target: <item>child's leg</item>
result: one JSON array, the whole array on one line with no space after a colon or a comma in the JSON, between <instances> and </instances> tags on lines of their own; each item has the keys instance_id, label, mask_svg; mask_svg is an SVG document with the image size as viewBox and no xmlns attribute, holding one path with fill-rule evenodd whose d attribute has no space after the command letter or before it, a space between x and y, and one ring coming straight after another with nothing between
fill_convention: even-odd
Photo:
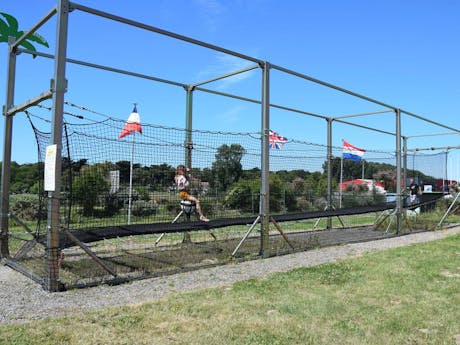
<instances>
[{"instance_id":1,"label":"child's leg","mask_svg":"<svg viewBox=\"0 0 460 345\"><path fill-rule=\"evenodd\" d=\"M196 207L196 209L197 213L201 216L203 215L201 209L199 200L196 197L189 195L188 200L189 200L195 203Z\"/></svg>"},{"instance_id":2,"label":"child's leg","mask_svg":"<svg viewBox=\"0 0 460 345\"><path fill-rule=\"evenodd\" d=\"M196 197L189 195L188 200L195 202L196 208L196 210L198 214L199 215L201 220L202 220L206 219L203 214L201 209L200 202Z\"/></svg>"}]
</instances>

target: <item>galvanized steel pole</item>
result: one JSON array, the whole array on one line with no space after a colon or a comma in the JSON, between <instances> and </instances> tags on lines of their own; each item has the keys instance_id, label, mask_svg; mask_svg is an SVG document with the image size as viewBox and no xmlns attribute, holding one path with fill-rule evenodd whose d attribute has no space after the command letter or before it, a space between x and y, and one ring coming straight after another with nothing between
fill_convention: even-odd
<instances>
[{"instance_id":1,"label":"galvanized steel pole","mask_svg":"<svg viewBox=\"0 0 460 345\"><path fill-rule=\"evenodd\" d=\"M192 167L192 158L193 142L192 136L193 124L192 126L193 120L193 93L194 87L189 86L185 87L186 93L186 127L185 150L185 164L186 168L191 169Z\"/></svg>"},{"instance_id":2,"label":"galvanized steel pole","mask_svg":"<svg viewBox=\"0 0 460 345\"><path fill-rule=\"evenodd\" d=\"M8 109L14 105L14 96L16 67L16 53L13 47L15 40L13 37L9 37L8 58L8 70L6 93L6 103L3 112L5 117L4 122L4 141L2 167L1 186L1 198L0 202L1 214L0 252L0 257L6 258L10 256L9 249L9 245L8 241L9 235L9 226L8 222L9 204L10 180L11 153L12 141L13 115L6 115Z\"/></svg>"},{"instance_id":3,"label":"galvanized steel pole","mask_svg":"<svg viewBox=\"0 0 460 345\"><path fill-rule=\"evenodd\" d=\"M408 151L407 144L408 137L404 136L403 137L403 159L403 186L404 190L406 188L407 174L407 155Z\"/></svg>"},{"instance_id":4,"label":"galvanized steel pole","mask_svg":"<svg viewBox=\"0 0 460 345\"><path fill-rule=\"evenodd\" d=\"M396 195L397 195L396 202L396 215L397 219L396 224L396 233L400 233L401 229L402 201L402 193L401 186L402 188L401 179L401 113L400 109L395 109L396 129L396 183L396 190L397 188Z\"/></svg>"},{"instance_id":5,"label":"galvanized steel pole","mask_svg":"<svg viewBox=\"0 0 460 345\"><path fill-rule=\"evenodd\" d=\"M262 135L261 146L261 174L260 205L261 237L260 255L263 257L269 257L269 211L270 213L269 204L269 137L270 115L269 116L270 109L270 89L269 85L270 65L267 61L260 65L262 69L262 85L261 130Z\"/></svg>"},{"instance_id":6,"label":"galvanized steel pole","mask_svg":"<svg viewBox=\"0 0 460 345\"><path fill-rule=\"evenodd\" d=\"M59 237L60 229L60 221L59 217L60 209L61 173L62 132L64 101L64 97L67 87L67 81L65 77L67 44L69 4L68 0L58 0L57 11L57 26L56 47L54 71L54 76L52 88L53 94L52 117L52 129L50 141L50 145L56 145L56 156L54 174L54 190L48 192L48 212L47 235L46 275L45 280L45 289L52 292L61 290L60 289L58 259L60 247Z\"/></svg>"},{"instance_id":7,"label":"galvanized steel pole","mask_svg":"<svg viewBox=\"0 0 460 345\"><path fill-rule=\"evenodd\" d=\"M332 201L332 123L333 119L329 118L327 120L327 206L329 210L333 208ZM327 229L330 230L332 229L332 218L328 216L327 221Z\"/></svg>"}]
</instances>

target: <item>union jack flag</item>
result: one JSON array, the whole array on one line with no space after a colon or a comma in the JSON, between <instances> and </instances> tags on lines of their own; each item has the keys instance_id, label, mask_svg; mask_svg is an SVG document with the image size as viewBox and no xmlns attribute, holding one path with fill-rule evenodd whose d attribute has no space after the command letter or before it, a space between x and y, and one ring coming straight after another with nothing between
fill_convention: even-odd
<instances>
[{"instance_id":1,"label":"union jack flag","mask_svg":"<svg viewBox=\"0 0 460 345\"><path fill-rule=\"evenodd\" d=\"M289 140L285 137L271 130L269 130L269 146L271 149L275 149L277 150L282 149L282 145L288 141Z\"/></svg>"}]
</instances>

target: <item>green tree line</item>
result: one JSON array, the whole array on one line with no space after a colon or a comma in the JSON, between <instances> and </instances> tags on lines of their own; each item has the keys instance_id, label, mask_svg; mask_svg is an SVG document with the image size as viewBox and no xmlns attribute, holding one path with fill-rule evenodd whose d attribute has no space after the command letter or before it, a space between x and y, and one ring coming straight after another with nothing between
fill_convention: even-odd
<instances>
[{"instance_id":1,"label":"green tree line","mask_svg":"<svg viewBox=\"0 0 460 345\"><path fill-rule=\"evenodd\" d=\"M244 148L237 144L223 145L217 150L214 162L210 168L192 168L191 175L209 183L211 188L221 191L228 191L233 185L241 180L247 181L260 179L260 168L243 169L241 161L245 153ZM311 172L303 170L283 170L270 172L284 183L292 183L297 193L308 190L312 193L320 194L325 192L327 187L327 162L323 162L323 172ZM63 158L62 165L62 174L65 182L70 178L77 179L83 170L88 169L102 175L107 175L109 171L117 169L120 173L120 183L125 184L129 182L130 161L125 161L97 163L90 166L85 159L71 161L67 158ZM32 163L20 164L13 161L11 165L11 179L10 190L12 194L27 193L38 193L39 181L43 179L43 163ZM172 185L176 168L166 163L157 165L145 166L138 164L133 164L133 180L138 184L148 187L153 190L164 190ZM393 182L396 178L395 173L396 167L390 164L371 162L364 162L364 178L383 182L391 192ZM343 180L361 178L362 172L362 164L351 161L343 160ZM340 158L333 158L332 163L332 179L336 185L340 180ZM429 180L433 178L417 171L416 175L422 179Z\"/></svg>"},{"instance_id":2,"label":"green tree line","mask_svg":"<svg viewBox=\"0 0 460 345\"><path fill-rule=\"evenodd\" d=\"M202 181L209 182L211 188L221 191L228 191L238 180L254 180L260 177L260 168L243 169L241 162L245 152L243 148L237 144L223 145L217 150L214 162L210 168L192 168L191 175L197 177ZM162 190L171 186L175 173L175 167L166 163L157 165L145 166L138 164L133 164L133 178L137 184L148 186L153 190ZM13 161L11 165L11 182L10 189L12 193L38 193L38 181L43 178L43 163L32 163L20 164ZM296 189L307 190L320 194L324 192L327 185L326 175L327 171L327 162L323 162L323 172L311 172L303 170L283 170L272 172L284 183L293 183ZM384 182L390 190L395 177L396 166L390 164L371 162L364 162L364 177ZM91 170L103 175L112 170L118 170L120 174L120 184L129 183L130 161L119 161L114 163L110 162L98 163L91 165ZM86 159L71 161L67 158L63 158L62 165L63 179L76 178L82 170L90 168ZM361 178L362 172L362 164L347 160L343 161L343 180ZM332 178L335 183L340 182L340 158L333 158L332 163ZM416 175L425 180L433 178L416 171Z\"/></svg>"},{"instance_id":3,"label":"green tree line","mask_svg":"<svg viewBox=\"0 0 460 345\"><path fill-rule=\"evenodd\" d=\"M256 167L248 169L243 168L242 161L246 151L240 144L224 144L217 149L214 162L208 167L203 168L195 167L191 170L192 179L197 191L202 193L211 191L224 196L226 206L248 212L258 208L260 185L260 169ZM107 207L115 212L122 206L109 191L111 187L108 176L110 171L119 171L119 180L120 188L116 191L121 198L125 198L130 172L130 161L123 161L88 164L87 158L73 161L63 157L62 164L62 190L70 195L76 203L81 205L84 214L90 214L97 203L103 201ZM323 171L289 170L271 171L270 176L270 206L273 211L301 211L313 209L320 209L326 204L327 182L327 162L323 163ZM164 163L156 165L144 166L133 164L133 182L135 197L142 200L149 200L150 193L157 191L161 192L172 191L176 167ZM40 192L40 182L43 178L43 163L20 164L11 162L11 182L10 189L12 194L33 194ZM364 177L384 183L386 190L391 192L395 190L396 167L390 164L369 162L364 162ZM362 164L347 160L343 160L343 180L362 177ZM341 158L333 158L332 169L333 190L337 190L337 185L340 180ZM419 173L419 176L429 177ZM207 191L203 190L205 183Z\"/></svg>"}]
</instances>

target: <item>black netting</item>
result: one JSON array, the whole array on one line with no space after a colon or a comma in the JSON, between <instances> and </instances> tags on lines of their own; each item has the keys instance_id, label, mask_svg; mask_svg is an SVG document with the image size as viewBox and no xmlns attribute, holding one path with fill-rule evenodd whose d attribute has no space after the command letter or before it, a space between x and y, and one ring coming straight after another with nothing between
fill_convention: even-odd
<instances>
[{"instance_id":1,"label":"black netting","mask_svg":"<svg viewBox=\"0 0 460 345\"><path fill-rule=\"evenodd\" d=\"M189 132L184 129L142 123L142 134L137 133L118 139L125 121L67 103L63 130L61 191L59 267L61 281L67 286L75 286L120 281L170 273L225 263L234 260L258 257L261 249L259 212L261 173L261 133L193 130ZM342 147L332 147L332 184L331 207L327 201L327 146L290 138L277 149L270 149L270 216L268 252L273 255L322 246L368 240L394 236L395 180L395 153L369 150L360 163L342 160ZM46 217L39 220L37 230L24 229L19 218L11 217L12 227L10 246L13 261L39 280L46 275ZM404 231L413 231L415 227L405 227L410 223L421 229L433 228L433 220L426 222L424 215L442 211L449 204L440 199L443 193L432 192L420 195L416 204L409 204L404 194L401 202L408 211ZM204 222L184 213L173 180L177 166L191 160L191 193L200 199L204 214L212 220ZM46 115L49 109L41 106L27 113L32 119L38 146L39 162L43 162L50 136L45 129L51 127ZM409 162L417 173L438 175L421 165L425 158L428 163L443 158L417 155ZM38 188L40 208L46 215L47 201L41 180ZM43 177L43 164L39 163L39 176ZM283 230L288 242L279 232ZM335 230L324 230L330 225Z\"/></svg>"}]
</instances>

